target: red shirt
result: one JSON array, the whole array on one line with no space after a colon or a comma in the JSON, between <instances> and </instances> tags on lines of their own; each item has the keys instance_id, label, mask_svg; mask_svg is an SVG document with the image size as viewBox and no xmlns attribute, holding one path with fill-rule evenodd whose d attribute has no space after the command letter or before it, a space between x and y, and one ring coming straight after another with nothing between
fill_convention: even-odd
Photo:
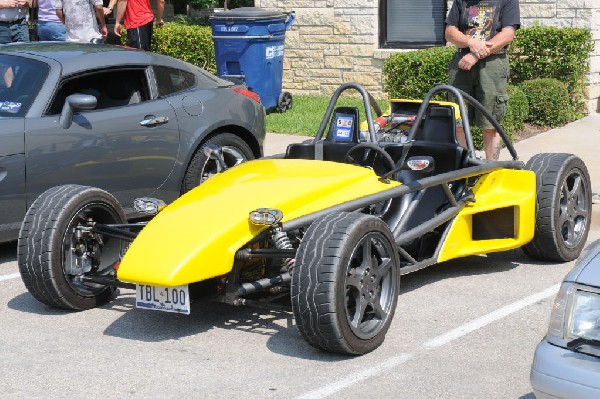
<instances>
[{"instance_id":1,"label":"red shirt","mask_svg":"<svg viewBox=\"0 0 600 399\"><path fill-rule=\"evenodd\" d=\"M154 16L151 8L149 0L128 0L124 15L124 24L127 29L133 29L145 25L154 20Z\"/></svg>"}]
</instances>

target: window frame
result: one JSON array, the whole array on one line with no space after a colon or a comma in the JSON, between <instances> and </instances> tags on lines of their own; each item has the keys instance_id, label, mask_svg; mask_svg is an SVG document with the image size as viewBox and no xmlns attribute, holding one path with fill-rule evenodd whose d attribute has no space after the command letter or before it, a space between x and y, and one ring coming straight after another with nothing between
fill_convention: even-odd
<instances>
[{"instance_id":1,"label":"window frame","mask_svg":"<svg viewBox=\"0 0 600 399\"><path fill-rule=\"evenodd\" d=\"M387 9L388 2L396 0L379 0L379 13L378 17L379 21L379 48L384 49L420 49L443 46L447 44L445 39L441 42L437 43L427 42L418 43L412 42L388 41L387 36L387 24L388 20ZM448 0L439 0L444 2L444 22L449 9L448 4Z\"/></svg>"},{"instance_id":2,"label":"window frame","mask_svg":"<svg viewBox=\"0 0 600 399\"><path fill-rule=\"evenodd\" d=\"M194 73L188 70L171 66L159 64L152 64L152 72L154 77L154 81L156 92L157 98L163 98L175 95L182 92L188 91L197 87L199 83L197 74ZM157 70L157 68L162 68L166 70L170 69L171 70L179 72L180 74L187 75L188 78L192 78L193 82L185 87L175 90L165 94L160 94L160 84L159 80L161 75ZM183 79L187 81L186 77Z\"/></svg>"},{"instance_id":3,"label":"window frame","mask_svg":"<svg viewBox=\"0 0 600 399\"><path fill-rule=\"evenodd\" d=\"M96 112L136 105L153 99L147 73L148 67L144 65L139 66L131 66L119 68L120 67L92 69L78 72L74 74L62 76L61 77L43 113L43 116L52 116L59 115L64 105L64 99L61 100L61 95L66 85L81 79L87 79L101 75L115 75L121 73L136 73L140 79L138 82L140 83L139 87L140 101L132 104L116 104L112 106L101 106L100 104L95 108L86 112ZM61 110L53 109L57 101L62 101ZM116 84L114 79L105 79L106 84ZM94 78L100 81L102 79Z\"/></svg>"}]
</instances>

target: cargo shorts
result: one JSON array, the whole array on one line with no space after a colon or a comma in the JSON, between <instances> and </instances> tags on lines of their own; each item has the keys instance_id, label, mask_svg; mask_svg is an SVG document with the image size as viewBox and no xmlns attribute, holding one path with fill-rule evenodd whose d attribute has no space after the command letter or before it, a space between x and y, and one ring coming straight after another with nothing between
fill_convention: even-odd
<instances>
[{"instance_id":1,"label":"cargo shorts","mask_svg":"<svg viewBox=\"0 0 600 399\"><path fill-rule=\"evenodd\" d=\"M449 65L449 84L469 94L482 104L487 111L500 123L506 114L508 96L507 90L509 71L509 63L507 53L493 54L482 60L479 60L470 71L463 70L458 67L458 63L464 55L463 53L456 53L453 57ZM482 129L493 129L493 126L481 112L475 112L474 108L469 106L469 121L476 126Z\"/></svg>"}]
</instances>

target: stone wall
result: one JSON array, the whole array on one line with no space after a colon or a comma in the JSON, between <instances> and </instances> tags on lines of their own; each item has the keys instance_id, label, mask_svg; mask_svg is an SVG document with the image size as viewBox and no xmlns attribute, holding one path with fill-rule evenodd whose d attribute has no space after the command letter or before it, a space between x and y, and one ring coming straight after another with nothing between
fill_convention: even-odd
<instances>
[{"instance_id":1,"label":"stone wall","mask_svg":"<svg viewBox=\"0 0 600 399\"><path fill-rule=\"evenodd\" d=\"M283 83L284 89L296 94L329 95L343 82L355 81L363 85L375 96L385 98L382 88L382 75L383 60L374 57L378 41L378 6L365 5L376 1L352 0L254 0L257 7L280 9L286 12L293 10L296 12L296 20L286 35L286 46L284 62L284 74Z\"/></svg>"},{"instance_id":2,"label":"stone wall","mask_svg":"<svg viewBox=\"0 0 600 399\"><path fill-rule=\"evenodd\" d=\"M379 49L378 42L379 22L377 1L355 0L254 0L257 7L278 9L285 12L296 11L296 21L286 35L286 47L283 84L284 89L295 94L329 95L343 82L355 81L361 83L376 97L384 98L382 75L383 60L398 50ZM590 112L600 112L600 0L520 0L521 8L521 17L523 26L530 26L535 23L546 25L564 27L579 27L591 30L595 41L595 50L590 60L591 72L588 76L588 107Z\"/></svg>"}]
</instances>

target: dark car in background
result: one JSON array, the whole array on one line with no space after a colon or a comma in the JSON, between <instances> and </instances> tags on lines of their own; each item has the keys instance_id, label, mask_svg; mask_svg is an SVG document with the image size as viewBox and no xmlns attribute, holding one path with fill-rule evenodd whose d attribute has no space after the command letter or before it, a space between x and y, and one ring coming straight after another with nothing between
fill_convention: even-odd
<instances>
[{"instance_id":1,"label":"dark car in background","mask_svg":"<svg viewBox=\"0 0 600 399\"><path fill-rule=\"evenodd\" d=\"M575 267L564 279L553 306L547 335L537 346L531 370L531 384L537 399L554 399L558 398L581 399L600 399L600 241L595 241L581 255Z\"/></svg>"},{"instance_id":2,"label":"dark car in background","mask_svg":"<svg viewBox=\"0 0 600 399\"><path fill-rule=\"evenodd\" d=\"M242 84L221 79L200 68L167 56L111 45L60 43L29 43L0 45L0 243L16 239L20 225L28 207L42 192L57 185L78 184L102 188L113 194L123 206L128 217L137 216L133 207L134 198L148 196L159 198L169 203L222 168L217 161L208 157L203 148L210 144L221 145L226 165L230 166L261 156L265 130L265 111L257 95Z\"/></svg>"}]
</instances>

